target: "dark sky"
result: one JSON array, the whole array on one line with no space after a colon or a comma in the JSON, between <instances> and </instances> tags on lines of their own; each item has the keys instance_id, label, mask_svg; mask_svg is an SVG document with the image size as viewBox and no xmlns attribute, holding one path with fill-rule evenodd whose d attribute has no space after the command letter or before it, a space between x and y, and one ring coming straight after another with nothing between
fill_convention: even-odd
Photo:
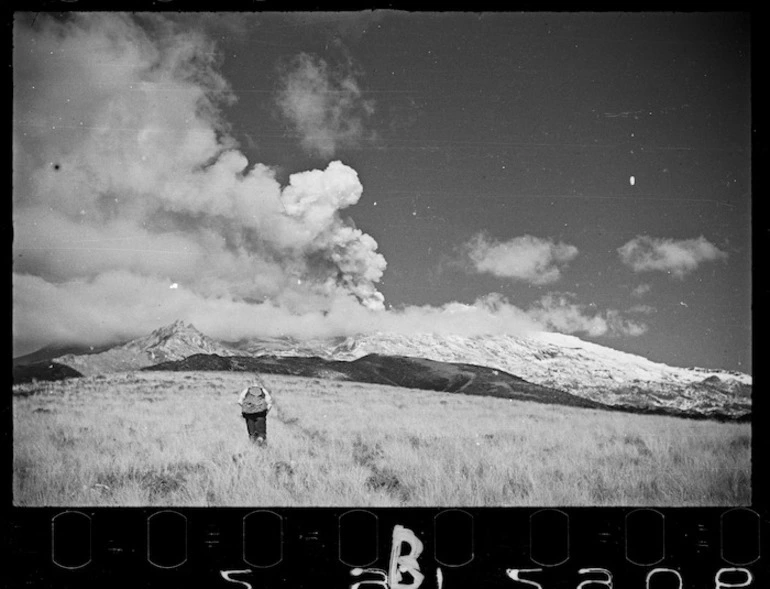
<instances>
[{"instance_id":1,"label":"dark sky","mask_svg":"<svg viewBox=\"0 0 770 589\"><path fill-rule=\"evenodd\" d=\"M372 281L390 312L473 303L491 294L557 330L674 365L751 370L750 229L751 100L750 23L748 15L711 13L412 13L377 11L355 13L245 14L168 14L166 24L142 14L132 22L162 49L168 30L199 31L216 59L210 66L226 81L234 101L218 100L217 132L230 138L249 162L268 165L282 187L292 174L340 161L357 172L363 191L356 204L339 208L340 223L374 237L388 268ZM22 21L15 26L16 110L23 113L27 88L53 75L18 51L19 40L51 33ZM331 249L304 255L301 280L329 279L307 260L334 258ZM18 265L18 272L57 282L42 271L44 260ZM25 211L29 203L15 195L15 209ZM15 139L25 145L16 115ZM76 278L58 276L58 284ZM283 258L272 250L270 261Z\"/></svg>"}]
</instances>

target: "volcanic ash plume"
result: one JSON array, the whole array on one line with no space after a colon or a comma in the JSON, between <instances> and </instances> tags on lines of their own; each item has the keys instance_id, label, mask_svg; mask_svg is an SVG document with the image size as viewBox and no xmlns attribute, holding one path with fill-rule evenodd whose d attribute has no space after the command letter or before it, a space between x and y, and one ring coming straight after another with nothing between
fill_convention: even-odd
<instances>
[{"instance_id":1,"label":"volcanic ash plume","mask_svg":"<svg viewBox=\"0 0 770 589\"><path fill-rule=\"evenodd\" d=\"M121 276L126 284L142 285L124 307L115 308L99 321L105 331L129 329L124 318L132 316L132 328L139 334L191 311L157 299L162 292L181 300L211 301L223 316L232 304L266 304L292 314L295 305L321 312L348 298L371 310L383 308L383 299L376 286L386 266L374 239L341 218L340 211L361 199L362 187L356 171L336 160L323 169L293 174L283 188L270 167L262 164L250 165L220 115L220 106L236 99L219 73L217 48L203 35L181 29L160 15L142 15L141 22L127 15L95 13L69 15L64 21L48 17L16 19L14 31L14 224L15 333L38 333L62 319L54 330L58 339L77 338L65 325L82 313L63 306L89 300L106 300L108 277ZM27 285L38 288L40 309L21 299Z\"/></svg>"},{"instance_id":2,"label":"volcanic ash plume","mask_svg":"<svg viewBox=\"0 0 770 589\"><path fill-rule=\"evenodd\" d=\"M356 203L362 194L362 186L355 171L337 160L329 164L325 171L315 170L294 174L290 178L289 185L280 193L286 214L296 223L296 231L291 230L291 239L284 245L302 249L306 260L315 260L315 269L326 275L327 284L350 292L369 309L384 309L382 296L373 285L380 280L386 265L384 257L376 252L377 244L372 237L342 221L338 211Z\"/></svg>"}]
</instances>

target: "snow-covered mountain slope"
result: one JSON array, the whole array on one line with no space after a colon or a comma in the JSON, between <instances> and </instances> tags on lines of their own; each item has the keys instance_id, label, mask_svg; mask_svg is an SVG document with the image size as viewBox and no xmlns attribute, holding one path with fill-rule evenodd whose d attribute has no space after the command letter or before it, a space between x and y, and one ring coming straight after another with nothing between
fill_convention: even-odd
<instances>
[{"instance_id":1,"label":"snow-covered mountain slope","mask_svg":"<svg viewBox=\"0 0 770 589\"><path fill-rule=\"evenodd\" d=\"M566 335L554 333L535 333L524 336L498 335L469 337L454 335L374 333L343 338L300 340L285 338L253 339L233 343L219 342L204 335L191 325L178 321L146 336L98 353L60 356L57 361L86 375L125 370L133 370L167 361L181 360L195 354L301 357L316 356L331 360L354 360L370 354L422 358L444 362L473 364L501 370L535 384L557 389L600 403L640 409L662 409L704 416L744 417L751 413L752 377L746 374L731 371L673 367Z\"/></svg>"},{"instance_id":2,"label":"snow-covered mountain slope","mask_svg":"<svg viewBox=\"0 0 770 589\"><path fill-rule=\"evenodd\" d=\"M293 337L282 337L267 337L255 339L245 339L231 342L225 341L221 343L231 349L237 350L239 354L255 356L271 355L283 357L295 356L304 357L317 356L330 359L330 352L338 345L347 341L346 337L297 339Z\"/></svg>"},{"instance_id":3,"label":"snow-covered mountain slope","mask_svg":"<svg viewBox=\"0 0 770 589\"><path fill-rule=\"evenodd\" d=\"M388 333L377 333L304 345L302 352L331 359L352 360L372 353L418 357L447 362L465 362L500 369L535 383L555 388L607 404L655 408L669 408L703 415L720 414L735 417L750 414L752 376L737 372L695 368L679 368L651 361L646 358L585 341L573 336L554 333L537 333L522 337L504 335L469 337L454 335L442 336L433 334L403 335ZM265 352L277 355L289 355L279 348ZM299 351L298 347L288 346L294 356Z\"/></svg>"}]
</instances>

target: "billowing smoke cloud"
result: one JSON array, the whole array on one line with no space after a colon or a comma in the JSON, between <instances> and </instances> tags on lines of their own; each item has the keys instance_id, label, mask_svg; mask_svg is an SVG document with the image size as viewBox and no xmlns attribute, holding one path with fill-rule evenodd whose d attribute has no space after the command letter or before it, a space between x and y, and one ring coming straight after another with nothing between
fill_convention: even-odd
<instances>
[{"instance_id":1,"label":"billowing smoke cloud","mask_svg":"<svg viewBox=\"0 0 770 589\"><path fill-rule=\"evenodd\" d=\"M618 249L621 260L635 272L654 271L664 271L678 278L682 278L687 274L695 270L702 262L727 259L727 253L721 250L702 236L696 239L678 240L645 236L637 236Z\"/></svg>"},{"instance_id":2,"label":"billowing smoke cloud","mask_svg":"<svg viewBox=\"0 0 770 589\"><path fill-rule=\"evenodd\" d=\"M624 318L619 311L612 309L594 313L588 312L585 305L581 305L574 302L574 293L549 293L541 298L529 311L530 316L549 328L564 333L580 333L595 337L607 335L612 336L639 336L647 331L647 326L642 323Z\"/></svg>"},{"instance_id":3,"label":"billowing smoke cloud","mask_svg":"<svg viewBox=\"0 0 770 589\"><path fill-rule=\"evenodd\" d=\"M61 21L39 17L34 30L18 22L15 28L14 78L14 296L16 332L33 334L41 313L28 303L50 293L43 321L53 323L69 301L106 300L125 324L131 315L121 297L113 298L110 276L121 276L126 284L142 284L136 294L144 309L164 308L170 282L197 298L228 297L233 301L270 302L291 312L324 311L345 297L366 308L382 309L384 300L376 288L386 265L374 239L341 219L340 211L361 199L362 187L356 171L336 160L323 169L293 174L284 188L277 182L273 170L259 163L251 167L220 119L218 105L233 99L227 83L217 72L216 48L201 35L179 30L158 16L142 27L126 15L88 14ZM28 298L31 283L40 286L39 297Z\"/></svg>"},{"instance_id":4,"label":"billowing smoke cloud","mask_svg":"<svg viewBox=\"0 0 770 589\"><path fill-rule=\"evenodd\" d=\"M553 283L561 277L560 269L578 255L578 249L574 246L562 243L556 243L549 239L544 239L526 235L503 242L496 242L488 239L482 234L477 234L465 246L476 271L490 273L496 276L516 279L538 285Z\"/></svg>"},{"instance_id":5,"label":"billowing smoke cloud","mask_svg":"<svg viewBox=\"0 0 770 589\"><path fill-rule=\"evenodd\" d=\"M301 137L302 145L311 153L330 158L339 147L358 144L361 140L372 138L374 134L366 129L366 119L374 113L374 102L363 98L357 79L357 73L350 59L339 67L333 68L325 60L302 52L285 67L278 96L278 104L283 114L292 124Z\"/></svg>"}]
</instances>

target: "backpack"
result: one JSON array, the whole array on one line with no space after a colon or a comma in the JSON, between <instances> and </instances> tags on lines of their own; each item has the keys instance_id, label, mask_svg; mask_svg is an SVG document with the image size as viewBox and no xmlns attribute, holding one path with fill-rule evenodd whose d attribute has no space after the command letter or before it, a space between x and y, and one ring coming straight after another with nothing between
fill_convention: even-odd
<instances>
[{"instance_id":1,"label":"backpack","mask_svg":"<svg viewBox=\"0 0 770 589\"><path fill-rule=\"evenodd\" d=\"M267 401L264 396L260 396L262 390L258 387L249 387L247 394L242 405L242 413L250 414L263 412L268 410L268 406Z\"/></svg>"}]
</instances>

